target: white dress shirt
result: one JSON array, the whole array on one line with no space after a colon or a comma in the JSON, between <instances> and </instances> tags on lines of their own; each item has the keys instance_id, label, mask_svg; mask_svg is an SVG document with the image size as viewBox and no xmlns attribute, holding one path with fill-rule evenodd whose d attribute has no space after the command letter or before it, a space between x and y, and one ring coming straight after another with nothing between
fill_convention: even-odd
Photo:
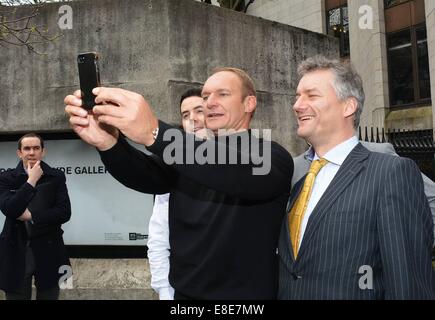
<instances>
[{"instance_id":1,"label":"white dress shirt","mask_svg":"<svg viewBox=\"0 0 435 320\"><path fill-rule=\"evenodd\" d=\"M345 141L331 149L322 157L329 161L319 172L316 177L306 211L302 220L301 233L301 238L300 245L302 242L306 227L311 214L322 196L338 171L340 167L349 154L359 142L356 136L353 137ZM308 160L313 161L319 159L318 155L314 153L314 149L310 148L308 155Z\"/></svg>"},{"instance_id":2,"label":"white dress shirt","mask_svg":"<svg viewBox=\"0 0 435 320\"><path fill-rule=\"evenodd\" d=\"M149 223L148 244L148 257L151 275L151 286L159 295L159 300L174 300L174 290L171 286L168 279L170 264L169 260L170 252L168 215L169 193L168 194L156 195L152 215Z\"/></svg>"}]
</instances>

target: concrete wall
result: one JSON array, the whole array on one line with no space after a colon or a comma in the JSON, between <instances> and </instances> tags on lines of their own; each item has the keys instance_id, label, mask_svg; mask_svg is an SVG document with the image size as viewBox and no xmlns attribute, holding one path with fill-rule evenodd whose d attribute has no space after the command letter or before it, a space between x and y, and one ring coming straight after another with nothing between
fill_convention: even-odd
<instances>
[{"instance_id":1,"label":"concrete wall","mask_svg":"<svg viewBox=\"0 0 435 320\"><path fill-rule=\"evenodd\" d=\"M38 49L48 53L42 56L32 55L22 48L0 48L2 59L0 67L1 81L0 102L2 111L0 115L0 134L32 130L64 131L69 129L63 110L63 97L78 88L76 57L78 52L97 51L101 53L101 77L104 85L121 87L139 92L149 100L160 118L170 122L179 122L178 97L186 87L204 82L209 71L216 66L233 66L245 69L252 75L259 91L260 104L255 116L254 127L272 129L272 137L294 153L302 152L306 144L294 137L295 120L290 108L290 100L296 85L296 66L303 58L320 52L336 56L338 51L336 40L322 35L190 0L130 0L127 6L125 1L118 0L68 1L73 11L73 28L69 30L59 30L58 23L60 3L44 5L36 22L46 24L52 32L62 31L64 37Z\"/></svg>"},{"instance_id":2,"label":"concrete wall","mask_svg":"<svg viewBox=\"0 0 435 320\"><path fill-rule=\"evenodd\" d=\"M326 32L325 12L324 7L324 1L318 0L294 0L290 1L286 0L256 0L248 7L247 14L249 14L266 19L271 20L320 33Z\"/></svg>"}]
</instances>

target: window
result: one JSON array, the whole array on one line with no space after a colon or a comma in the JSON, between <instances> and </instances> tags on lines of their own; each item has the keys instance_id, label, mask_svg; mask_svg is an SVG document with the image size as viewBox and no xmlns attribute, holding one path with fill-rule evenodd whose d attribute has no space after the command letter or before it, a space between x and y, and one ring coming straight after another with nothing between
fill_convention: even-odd
<instances>
[{"instance_id":1,"label":"window","mask_svg":"<svg viewBox=\"0 0 435 320\"><path fill-rule=\"evenodd\" d=\"M426 29L425 24L416 26L403 30L387 34L387 42L390 92L390 104L392 107L397 106L403 106L413 104L421 104L430 103L430 85L428 55Z\"/></svg>"},{"instance_id":2,"label":"window","mask_svg":"<svg viewBox=\"0 0 435 320\"><path fill-rule=\"evenodd\" d=\"M389 35L388 36L388 61L390 66L389 70L390 88L390 101L392 106L412 103L414 100L413 77L411 39L410 30L405 30Z\"/></svg>"},{"instance_id":3,"label":"window","mask_svg":"<svg viewBox=\"0 0 435 320\"><path fill-rule=\"evenodd\" d=\"M410 1L411 0L384 0L384 8L387 8L392 7L396 5Z\"/></svg>"},{"instance_id":4,"label":"window","mask_svg":"<svg viewBox=\"0 0 435 320\"><path fill-rule=\"evenodd\" d=\"M415 29L416 37L417 61L417 69L419 85L419 89L420 99L431 99L430 88L430 80L429 65L428 54L427 37L426 28L427 27L423 26Z\"/></svg>"},{"instance_id":5,"label":"window","mask_svg":"<svg viewBox=\"0 0 435 320\"><path fill-rule=\"evenodd\" d=\"M343 57L349 56L350 52L349 43L349 30L348 9L347 4L340 7L329 9L327 12L327 34L335 37L339 38L340 48L340 56Z\"/></svg>"},{"instance_id":6,"label":"window","mask_svg":"<svg viewBox=\"0 0 435 320\"><path fill-rule=\"evenodd\" d=\"M384 0L385 8L385 25L387 45L389 81L390 107L402 106L409 106L431 104L429 69L425 6L425 0Z\"/></svg>"}]
</instances>

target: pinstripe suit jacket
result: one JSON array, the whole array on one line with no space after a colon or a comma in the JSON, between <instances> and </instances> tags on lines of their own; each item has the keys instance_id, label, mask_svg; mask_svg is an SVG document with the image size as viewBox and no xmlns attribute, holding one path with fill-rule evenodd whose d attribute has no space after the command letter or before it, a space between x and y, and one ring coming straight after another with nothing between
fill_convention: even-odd
<instances>
[{"instance_id":1,"label":"pinstripe suit jacket","mask_svg":"<svg viewBox=\"0 0 435 320\"><path fill-rule=\"evenodd\" d=\"M422 180L417 167L412 160L369 151L359 143L347 157L310 216L296 262L291 249L288 225L288 213L282 224L278 250L279 254L279 299L435 299L434 288L434 276L431 265L431 251L433 240L431 213L424 193ZM287 211L291 208L301 189L304 179L301 179L292 190Z\"/></svg>"}]
</instances>

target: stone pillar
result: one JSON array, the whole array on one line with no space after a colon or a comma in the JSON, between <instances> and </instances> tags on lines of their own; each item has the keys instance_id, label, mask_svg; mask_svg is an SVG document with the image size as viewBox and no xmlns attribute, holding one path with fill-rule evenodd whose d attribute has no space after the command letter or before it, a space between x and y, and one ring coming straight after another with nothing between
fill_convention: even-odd
<instances>
[{"instance_id":1,"label":"stone pillar","mask_svg":"<svg viewBox=\"0 0 435 320\"><path fill-rule=\"evenodd\" d=\"M364 108L361 117L361 126L365 126L384 127L385 118L386 112L389 105L388 88L388 75L384 12L383 0L366 0L362 1L348 1L350 36L350 59L362 78L366 97ZM371 22L364 19L372 13L372 28L367 29L364 22ZM358 13L360 9L362 13Z\"/></svg>"}]
</instances>

